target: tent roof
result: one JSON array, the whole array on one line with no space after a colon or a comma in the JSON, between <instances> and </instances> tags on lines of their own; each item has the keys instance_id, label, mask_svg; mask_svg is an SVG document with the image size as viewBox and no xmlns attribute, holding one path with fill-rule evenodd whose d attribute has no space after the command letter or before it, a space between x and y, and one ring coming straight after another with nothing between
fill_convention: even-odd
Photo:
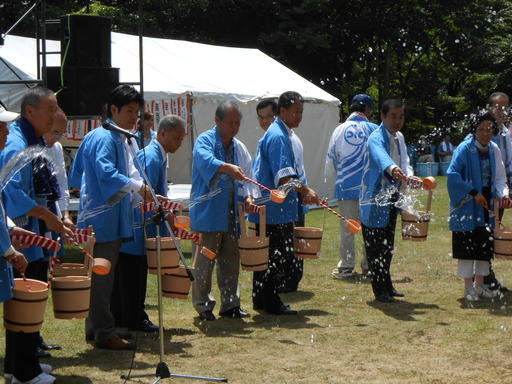
<instances>
[{"instance_id":1,"label":"tent roof","mask_svg":"<svg viewBox=\"0 0 512 384\"><path fill-rule=\"evenodd\" d=\"M257 49L234 48L195 43L185 41L144 37L143 41L144 55L144 91L151 94L153 100L160 92L162 97L189 93L195 96L215 100L230 97L242 102L267 97L276 97L287 90L295 90L307 99L319 100L339 106L339 100ZM137 82L139 77L138 36L116 33L112 33L112 66L120 68L120 82ZM8 60L24 72L36 79L37 69L35 39L10 35L6 38L4 46L0 48L0 56ZM46 51L60 51L60 41L47 40ZM51 55L47 56L47 66L60 66L60 55Z\"/></svg>"}]
</instances>

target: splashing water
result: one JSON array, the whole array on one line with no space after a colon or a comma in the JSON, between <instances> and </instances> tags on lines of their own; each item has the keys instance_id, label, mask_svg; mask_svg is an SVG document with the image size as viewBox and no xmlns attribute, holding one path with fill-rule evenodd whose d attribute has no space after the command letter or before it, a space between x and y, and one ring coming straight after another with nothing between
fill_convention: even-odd
<instances>
[{"instance_id":1,"label":"splashing water","mask_svg":"<svg viewBox=\"0 0 512 384\"><path fill-rule=\"evenodd\" d=\"M0 193L4 190L7 185L18 172L37 158L40 157L44 159L49 163L53 164L52 174L58 173L62 170L62 166L58 167L53 161L49 154L48 148L38 145L34 145L26 148L14 155L3 167L0 172ZM43 162L40 166L45 166Z\"/></svg>"},{"instance_id":2,"label":"splashing water","mask_svg":"<svg viewBox=\"0 0 512 384\"><path fill-rule=\"evenodd\" d=\"M374 204L381 206L392 204L396 207L413 215L420 218L421 214L419 211L422 205L416 195L420 192L413 193L411 189L407 187L407 194L401 192L397 187L391 185L381 190L374 199ZM395 199L398 193L398 200L393 202L392 200ZM417 204L419 207L417 210L415 207Z\"/></svg>"},{"instance_id":3,"label":"splashing water","mask_svg":"<svg viewBox=\"0 0 512 384\"><path fill-rule=\"evenodd\" d=\"M291 190L292 190L295 188L299 188L303 185L302 184L298 179L291 179L286 183L278 187L278 191L281 191L285 193L286 196Z\"/></svg>"}]
</instances>

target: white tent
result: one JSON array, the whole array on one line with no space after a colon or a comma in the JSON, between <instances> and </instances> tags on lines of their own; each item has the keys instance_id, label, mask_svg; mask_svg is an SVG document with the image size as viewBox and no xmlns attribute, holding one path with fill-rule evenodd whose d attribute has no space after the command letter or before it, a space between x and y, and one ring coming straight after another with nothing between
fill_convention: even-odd
<instances>
[{"instance_id":1,"label":"white tent","mask_svg":"<svg viewBox=\"0 0 512 384\"><path fill-rule=\"evenodd\" d=\"M191 98L191 137L170 159L170 180L175 183L189 183L192 142L198 135L214 126L214 112L219 103L228 99L235 99L241 107L243 118L238 138L254 153L258 141L264 132L258 126L255 106L262 98L276 98L282 93L289 90L297 91L307 100L301 125L295 131L303 142L306 171L310 185L322 196L327 196L333 186L325 184L323 172L326 150L330 136L339 121L339 100L256 49L233 48L180 41L145 37L143 41L144 55L144 96L146 101L158 101L187 96ZM112 33L112 67L120 67L120 82L139 82L138 36ZM37 73L35 39L7 35L4 46L0 48L0 57L7 60L26 74L35 79ZM0 88L0 99L12 110L19 110L16 98L6 98L7 89L3 84ZM60 55L47 55L47 66L60 66ZM60 41L47 41L47 51L60 51ZM20 86L21 92L27 89Z\"/></svg>"}]
</instances>

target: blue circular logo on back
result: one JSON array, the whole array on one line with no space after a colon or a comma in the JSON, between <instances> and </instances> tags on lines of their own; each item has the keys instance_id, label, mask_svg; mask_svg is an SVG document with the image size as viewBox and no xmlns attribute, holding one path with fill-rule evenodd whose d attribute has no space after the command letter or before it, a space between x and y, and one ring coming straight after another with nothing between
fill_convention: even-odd
<instances>
[{"instance_id":1,"label":"blue circular logo on back","mask_svg":"<svg viewBox=\"0 0 512 384\"><path fill-rule=\"evenodd\" d=\"M356 130L354 126L350 126L345 129L344 133L344 137L346 141L350 144L354 146L360 146L364 144L366 140L366 136L363 130Z\"/></svg>"}]
</instances>

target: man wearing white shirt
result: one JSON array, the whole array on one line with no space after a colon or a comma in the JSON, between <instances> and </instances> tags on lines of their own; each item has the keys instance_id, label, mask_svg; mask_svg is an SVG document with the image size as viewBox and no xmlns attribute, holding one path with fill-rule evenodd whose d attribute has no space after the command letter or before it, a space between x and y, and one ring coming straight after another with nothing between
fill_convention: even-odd
<instances>
[{"instance_id":1,"label":"man wearing white shirt","mask_svg":"<svg viewBox=\"0 0 512 384\"><path fill-rule=\"evenodd\" d=\"M452 136L448 133L446 133L443 140L440 144L438 148L438 152L437 153L439 157L441 162L450 162L452 158L453 150L453 145L450 141Z\"/></svg>"},{"instance_id":2,"label":"man wearing white shirt","mask_svg":"<svg viewBox=\"0 0 512 384\"><path fill-rule=\"evenodd\" d=\"M59 187L60 197L57 202L61 217L65 226L74 230L74 224L70 218L69 213L69 203L70 197L64 158L62 145L59 141L66 133L68 120L63 110L59 108L55 116L52 130L49 132L44 134L43 136L50 153Z\"/></svg>"},{"instance_id":3,"label":"man wearing white shirt","mask_svg":"<svg viewBox=\"0 0 512 384\"><path fill-rule=\"evenodd\" d=\"M375 299L382 302L393 302L395 297L401 297L405 295L395 289L391 279L390 268L394 251L395 229L398 209L395 205L403 183L411 178L415 178L410 164L403 135L400 131L405 121L405 106L402 100L390 99L383 103L381 113L382 125L369 136L360 197L360 216L362 224L363 235ZM382 196L386 197L386 201L377 203L377 199Z\"/></svg>"},{"instance_id":4,"label":"man wearing white shirt","mask_svg":"<svg viewBox=\"0 0 512 384\"><path fill-rule=\"evenodd\" d=\"M134 236L134 228L133 207L143 199L152 202L152 196L149 187L145 185L133 163L133 157L125 136L118 132L98 127L85 136L73 162L69 177L69 184L75 187L81 187L80 202L77 225L80 229L93 225L97 241L94 248L95 257L105 258L112 263L112 272L116 267L122 242L132 240ZM118 336L115 327L115 320L110 308L110 302L114 280L114 272L106 275L93 274L92 279L90 314L86 322L86 335L93 335L97 347L114 350L125 349L134 349L136 345ZM110 92L107 102L108 123L129 131L136 123L143 100L139 92L129 85L120 85Z\"/></svg>"}]
</instances>

